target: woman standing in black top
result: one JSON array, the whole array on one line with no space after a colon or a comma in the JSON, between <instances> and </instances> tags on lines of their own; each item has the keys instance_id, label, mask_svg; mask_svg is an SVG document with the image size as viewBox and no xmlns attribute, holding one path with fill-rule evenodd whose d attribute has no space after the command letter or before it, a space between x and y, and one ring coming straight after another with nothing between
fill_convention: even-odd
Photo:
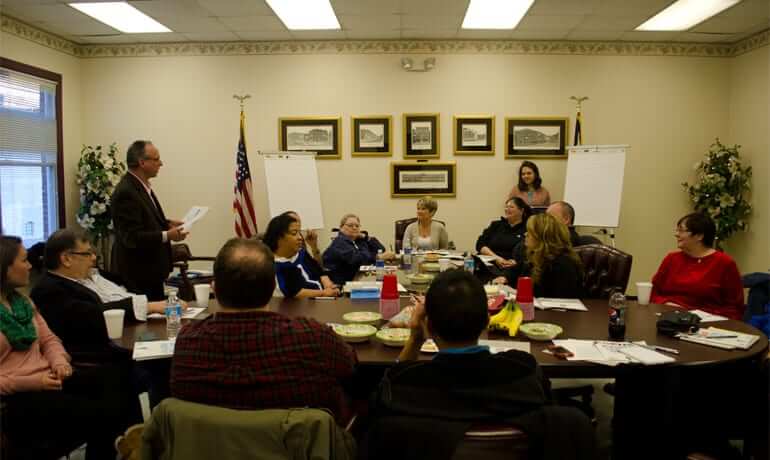
<instances>
[{"instance_id":1,"label":"woman standing in black top","mask_svg":"<svg viewBox=\"0 0 770 460\"><path fill-rule=\"evenodd\" d=\"M513 250L523 239L526 232L527 219L533 214L531 208L521 198L515 197L505 201L505 215L498 220L492 222L477 239L476 249L479 254L496 257L495 264L501 269L507 269L517 264L513 258Z\"/></svg>"}]
</instances>

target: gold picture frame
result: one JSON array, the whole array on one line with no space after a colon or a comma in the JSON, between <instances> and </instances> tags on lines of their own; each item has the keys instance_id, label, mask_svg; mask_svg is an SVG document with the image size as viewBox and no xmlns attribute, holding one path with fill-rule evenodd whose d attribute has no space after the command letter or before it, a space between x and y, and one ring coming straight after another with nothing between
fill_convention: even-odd
<instances>
[{"instance_id":1,"label":"gold picture frame","mask_svg":"<svg viewBox=\"0 0 770 460\"><path fill-rule=\"evenodd\" d=\"M418 197L428 195L442 197L455 197L457 184L456 161L443 162L400 161L391 163L390 173L391 197L397 198L406 197Z\"/></svg>"},{"instance_id":2,"label":"gold picture frame","mask_svg":"<svg viewBox=\"0 0 770 460\"><path fill-rule=\"evenodd\" d=\"M453 115L452 132L452 136L455 155L495 155L495 115Z\"/></svg>"},{"instance_id":3,"label":"gold picture frame","mask_svg":"<svg viewBox=\"0 0 770 460\"><path fill-rule=\"evenodd\" d=\"M505 159L542 158L561 158L566 159L568 154L567 143L567 138L569 131L569 117L507 117L505 121L505 138L506 142Z\"/></svg>"},{"instance_id":4,"label":"gold picture frame","mask_svg":"<svg viewBox=\"0 0 770 460\"><path fill-rule=\"evenodd\" d=\"M350 128L351 134L351 154L355 157L371 157L392 156L392 115L366 115L364 116L352 116Z\"/></svg>"},{"instance_id":5,"label":"gold picture frame","mask_svg":"<svg viewBox=\"0 0 770 460\"><path fill-rule=\"evenodd\" d=\"M278 133L280 150L287 151L311 151L316 152L316 159L341 159L341 117L329 116L306 116L304 117L282 117L278 119Z\"/></svg>"},{"instance_id":6,"label":"gold picture frame","mask_svg":"<svg viewBox=\"0 0 770 460\"><path fill-rule=\"evenodd\" d=\"M404 152L403 154L405 159L428 159L440 157L440 113L403 113L403 144Z\"/></svg>"}]
</instances>

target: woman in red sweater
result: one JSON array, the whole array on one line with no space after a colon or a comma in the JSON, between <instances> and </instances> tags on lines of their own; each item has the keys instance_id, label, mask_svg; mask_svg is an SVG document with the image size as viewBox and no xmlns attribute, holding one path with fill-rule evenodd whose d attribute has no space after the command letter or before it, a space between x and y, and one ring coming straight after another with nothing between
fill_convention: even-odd
<instances>
[{"instance_id":1,"label":"woman in red sweater","mask_svg":"<svg viewBox=\"0 0 770 460\"><path fill-rule=\"evenodd\" d=\"M69 357L58 337L52 333L30 299L15 290L28 284L31 266L20 238L0 235L0 392L5 408L3 432L11 439L10 445L21 450L12 452L10 458L39 458L40 452L32 450L51 443L74 448L87 441L86 456L87 460L115 458L114 439L127 427L124 408L115 406L112 400L103 397L106 393L102 387L117 384L71 367Z\"/></svg>"},{"instance_id":2,"label":"woman in red sweater","mask_svg":"<svg viewBox=\"0 0 770 460\"><path fill-rule=\"evenodd\" d=\"M713 246L716 230L714 222L706 215L699 213L692 213L683 217L678 221L675 235L679 251L669 253L662 262L652 281L653 285L651 296L651 303L673 305L689 310L698 309L737 320L742 320L744 308L743 288L740 274L736 265L732 258L723 252L715 250Z\"/></svg>"}]
</instances>

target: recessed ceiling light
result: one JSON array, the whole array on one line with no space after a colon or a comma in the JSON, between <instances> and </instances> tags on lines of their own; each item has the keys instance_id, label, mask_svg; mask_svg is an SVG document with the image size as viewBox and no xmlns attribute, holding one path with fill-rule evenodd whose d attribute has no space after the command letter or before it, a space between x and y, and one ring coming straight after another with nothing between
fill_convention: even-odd
<instances>
[{"instance_id":1,"label":"recessed ceiling light","mask_svg":"<svg viewBox=\"0 0 770 460\"><path fill-rule=\"evenodd\" d=\"M340 25L329 0L266 0L268 4L289 30L318 30L341 29Z\"/></svg>"},{"instance_id":2,"label":"recessed ceiling light","mask_svg":"<svg viewBox=\"0 0 770 460\"><path fill-rule=\"evenodd\" d=\"M679 0L674 3L636 28L635 30L642 31L680 31L687 30L713 16L727 9L741 1L742 0Z\"/></svg>"},{"instance_id":3,"label":"recessed ceiling light","mask_svg":"<svg viewBox=\"0 0 770 460\"><path fill-rule=\"evenodd\" d=\"M99 3L69 3L70 6L97 20L102 22L124 33L154 33L171 32L171 30L127 3L123 2L101 2Z\"/></svg>"},{"instance_id":4,"label":"recessed ceiling light","mask_svg":"<svg viewBox=\"0 0 770 460\"><path fill-rule=\"evenodd\" d=\"M534 2L534 0L471 0L465 15L462 26L463 29L511 29L515 28Z\"/></svg>"}]
</instances>

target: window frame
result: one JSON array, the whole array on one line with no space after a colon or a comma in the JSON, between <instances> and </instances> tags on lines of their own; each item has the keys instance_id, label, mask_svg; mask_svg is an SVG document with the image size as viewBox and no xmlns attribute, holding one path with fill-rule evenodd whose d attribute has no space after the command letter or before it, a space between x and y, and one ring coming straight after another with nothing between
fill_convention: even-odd
<instances>
[{"instance_id":1,"label":"window frame","mask_svg":"<svg viewBox=\"0 0 770 460\"><path fill-rule=\"evenodd\" d=\"M65 205L64 168L62 116L63 112L62 106L63 94L62 75L57 73L6 58L0 56L0 67L55 82L57 86L55 99L56 109L56 131L57 147L56 162L57 190L58 224L59 228L65 228L67 223Z\"/></svg>"}]
</instances>

